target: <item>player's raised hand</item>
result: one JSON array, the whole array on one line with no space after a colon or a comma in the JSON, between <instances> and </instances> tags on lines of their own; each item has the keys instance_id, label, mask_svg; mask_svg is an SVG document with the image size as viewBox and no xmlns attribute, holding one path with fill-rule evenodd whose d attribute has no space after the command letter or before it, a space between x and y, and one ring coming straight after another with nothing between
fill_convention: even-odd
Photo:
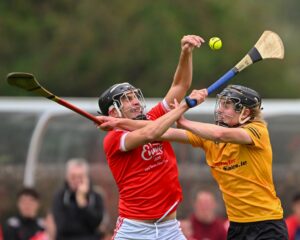
<instances>
[{"instance_id":1,"label":"player's raised hand","mask_svg":"<svg viewBox=\"0 0 300 240\"><path fill-rule=\"evenodd\" d=\"M107 116L97 116L96 118L102 123L100 124L96 124L97 128L98 128L104 131L110 131L117 127L117 122L118 118Z\"/></svg>"},{"instance_id":2,"label":"player's raised hand","mask_svg":"<svg viewBox=\"0 0 300 240\"><path fill-rule=\"evenodd\" d=\"M177 128L181 128L181 123L186 120L184 116L184 114L182 114L179 118L175 123L175 124ZM171 104L172 108L174 108L174 109L179 107L180 105L176 99L175 97L174 101L175 102ZM185 103L180 103L183 104Z\"/></svg>"},{"instance_id":3,"label":"player's raised hand","mask_svg":"<svg viewBox=\"0 0 300 240\"><path fill-rule=\"evenodd\" d=\"M181 45L182 51L186 51L191 52L194 48L195 47L199 48L205 41L204 40L202 37L195 35L185 35L181 40Z\"/></svg>"},{"instance_id":4,"label":"player's raised hand","mask_svg":"<svg viewBox=\"0 0 300 240\"><path fill-rule=\"evenodd\" d=\"M202 89L200 90L193 90L189 96L190 99L193 99L197 101L197 104L195 105L198 105L205 101L206 98L208 94L207 89Z\"/></svg>"},{"instance_id":5,"label":"player's raised hand","mask_svg":"<svg viewBox=\"0 0 300 240\"><path fill-rule=\"evenodd\" d=\"M84 176L81 181L76 191L76 199L78 206L83 207L85 207L87 204L87 195L89 191L90 186L89 184L89 180L87 176Z\"/></svg>"},{"instance_id":6,"label":"player's raised hand","mask_svg":"<svg viewBox=\"0 0 300 240\"><path fill-rule=\"evenodd\" d=\"M85 195L88 193L90 187L89 182L89 178L86 176L85 175L82 179L82 180L79 185L77 191L78 194Z\"/></svg>"}]
</instances>

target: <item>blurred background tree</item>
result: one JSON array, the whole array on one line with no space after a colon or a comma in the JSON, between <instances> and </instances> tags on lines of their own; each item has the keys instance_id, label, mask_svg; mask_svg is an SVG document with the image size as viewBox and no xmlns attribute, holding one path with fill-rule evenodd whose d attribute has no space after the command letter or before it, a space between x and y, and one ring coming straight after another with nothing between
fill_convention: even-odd
<instances>
[{"instance_id":1,"label":"blurred background tree","mask_svg":"<svg viewBox=\"0 0 300 240\"><path fill-rule=\"evenodd\" d=\"M180 40L183 35L190 34L200 35L208 41L210 37L219 36L223 41L223 48L219 51L211 51L206 43L201 49L194 52L194 75L193 88L205 88L237 63L253 45L264 30L273 30L281 36L285 44L286 54L284 61L267 61L250 68L235 78L232 82L254 87L261 92L263 97L272 98L298 98L300 85L298 64L300 53L298 49L300 34L298 30L300 19L300 0L245 1L193 0L188 1L174 0L170 1L131 0L127 1L119 0L86 1L56 0L49 1L35 0L1 0L0 5L0 74L3 80L0 86L0 96L14 96L30 94L11 87L4 81L7 73L14 71L32 72L45 87L59 96L96 97L112 83L128 81L144 90L145 97L163 97L169 87L177 64L180 51Z\"/></svg>"}]
</instances>

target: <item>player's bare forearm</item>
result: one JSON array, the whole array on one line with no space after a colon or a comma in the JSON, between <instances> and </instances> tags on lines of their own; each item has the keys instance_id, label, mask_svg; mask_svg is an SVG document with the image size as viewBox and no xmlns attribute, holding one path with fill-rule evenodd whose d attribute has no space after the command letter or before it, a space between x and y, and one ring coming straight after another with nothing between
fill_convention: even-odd
<instances>
[{"instance_id":1,"label":"player's bare forearm","mask_svg":"<svg viewBox=\"0 0 300 240\"><path fill-rule=\"evenodd\" d=\"M188 137L186 133L186 130L173 128L169 128L160 138L159 140L164 141L176 142L185 143L189 143Z\"/></svg>"},{"instance_id":2,"label":"player's bare forearm","mask_svg":"<svg viewBox=\"0 0 300 240\"><path fill-rule=\"evenodd\" d=\"M145 127L143 132L141 133L148 137L150 141L157 140L162 136L183 113L188 110L188 105L187 107L186 103L182 103L182 104L166 114L162 116L154 121L150 121L149 125Z\"/></svg>"},{"instance_id":3,"label":"player's bare forearm","mask_svg":"<svg viewBox=\"0 0 300 240\"><path fill-rule=\"evenodd\" d=\"M176 87L177 86L183 88L184 90L188 90L190 88L192 80L192 75L193 65L192 67L193 60L192 55L192 51L184 50L182 50L181 53L179 60L179 62L175 72L172 84L172 87Z\"/></svg>"},{"instance_id":4,"label":"player's bare forearm","mask_svg":"<svg viewBox=\"0 0 300 240\"><path fill-rule=\"evenodd\" d=\"M133 131L137 129L141 128L147 125L149 121L143 120L135 120L123 118L118 118L107 116L98 116L97 119L102 123L97 126L102 130L107 131L108 131L112 130L116 128L125 129L123 130Z\"/></svg>"},{"instance_id":5,"label":"player's bare forearm","mask_svg":"<svg viewBox=\"0 0 300 240\"><path fill-rule=\"evenodd\" d=\"M139 129L146 126L148 123L149 125L149 121L145 120L140 120L124 119L119 119L117 127L123 129L131 131L133 131L137 129Z\"/></svg>"},{"instance_id":6,"label":"player's bare forearm","mask_svg":"<svg viewBox=\"0 0 300 240\"><path fill-rule=\"evenodd\" d=\"M176 69L171 87L169 91L165 97L165 99L169 105L173 102L175 97L179 103L183 98L190 87L192 82L192 52L195 47L200 47L204 41L201 37L194 35L187 35L182 38L181 43L181 52L178 65Z\"/></svg>"},{"instance_id":7,"label":"player's bare forearm","mask_svg":"<svg viewBox=\"0 0 300 240\"><path fill-rule=\"evenodd\" d=\"M204 123L192 121L185 119L184 120L179 122L178 125L178 126L195 134L196 135L209 140L215 141L219 138L218 137L217 133L219 129L214 128L216 127L218 128L220 127L213 124Z\"/></svg>"},{"instance_id":8,"label":"player's bare forearm","mask_svg":"<svg viewBox=\"0 0 300 240\"><path fill-rule=\"evenodd\" d=\"M179 123L180 127L181 127L195 134L196 135L209 140L220 142L226 142L242 144L251 144L252 142L251 138L250 137L244 129L240 128L229 128L207 123L196 122L185 119L183 119L185 120Z\"/></svg>"}]
</instances>

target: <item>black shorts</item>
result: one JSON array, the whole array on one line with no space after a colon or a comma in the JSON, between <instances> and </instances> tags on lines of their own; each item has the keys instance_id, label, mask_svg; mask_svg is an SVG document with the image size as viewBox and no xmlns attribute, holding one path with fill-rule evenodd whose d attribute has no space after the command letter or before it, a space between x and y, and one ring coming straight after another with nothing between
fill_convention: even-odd
<instances>
[{"instance_id":1,"label":"black shorts","mask_svg":"<svg viewBox=\"0 0 300 240\"><path fill-rule=\"evenodd\" d=\"M248 223L244 223L230 222L230 226L228 231L227 240L288 240L288 236L286 224L284 220L269 220L265 221L253 222Z\"/></svg>"}]
</instances>

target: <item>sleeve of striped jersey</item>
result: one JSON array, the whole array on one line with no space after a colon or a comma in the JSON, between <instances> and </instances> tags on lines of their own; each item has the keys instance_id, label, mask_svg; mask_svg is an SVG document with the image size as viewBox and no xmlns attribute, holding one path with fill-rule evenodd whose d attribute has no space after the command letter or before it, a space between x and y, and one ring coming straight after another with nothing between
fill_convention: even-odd
<instances>
[{"instance_id":1,"label":"sleeve of striped jersey","mask_svg":"<svg viewBox=\"0 0 300 240\"><path fill-rule=\"evenodd\" d=\"M264 148L267 143L266 140L266 129L265 125L261 124L250 123L243 127L248 133L252 140L255 146L259 148Z\"/></svg>"},{"instance_id":2,"label":"sleeve of striped jersey","mask_svg":"<svg viewBox=\"0 0 300 240\"><path fill-rule=\"evenodd\" d=\"M203 142L204 142L202 138L196 135L189 131L186 131L186 133L188 137L188 139L190 143L193 147L203 147Z\"/></svg>"}]
</instances>

